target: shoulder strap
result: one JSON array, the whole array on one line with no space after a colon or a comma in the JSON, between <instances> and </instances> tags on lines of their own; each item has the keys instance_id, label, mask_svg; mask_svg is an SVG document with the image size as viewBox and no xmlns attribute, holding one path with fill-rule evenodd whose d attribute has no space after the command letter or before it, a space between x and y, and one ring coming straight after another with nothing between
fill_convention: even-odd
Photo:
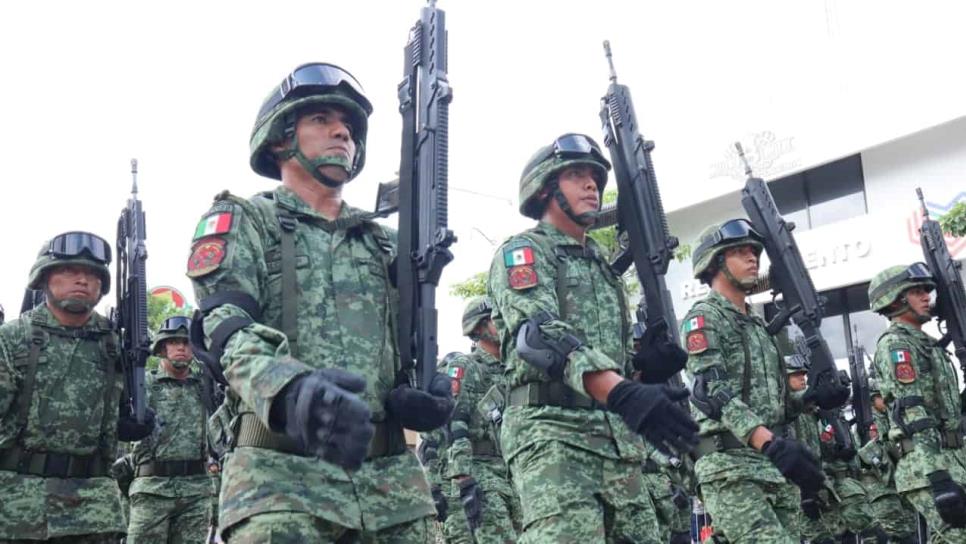
<instances>
[{"instance_id":1,"label":"shoulder strap","mask_svg":"<svg viewBox=\"0 0 966 544\"><path fill-rule=\"evenodd\" d=\"M41 328L27 321L28 332L29 350L26 370L23 381L23 385L17 405L17 413L18 441L26 429L28 420L33 391L35 386L37 369L40 354L46 343L46 335Z\"/></svg>"},{"instance_id":2,"label":"shoulder strap","mask_svg":"<svg viewBox=\"0 0 966 544\"><path fill-rule=\"evenodd\" d=\"M116 339L112 331L106 331L101 336L100 343L106 356L110 359L107 365L107 377L104 389L104 409L101 428L101 442L102 454L107 458L113 458L114 453L109 445L108 437L113 426L112 422L116 421L118 417L117 405L114 401L114 384L118 363L119 353Z\"/></svg>"},{"instance_id":3,"label":"shoulder strap","mask_svg":"<svg viewBox=\"0 0 966 544\"><path fill-rule=\"evenodd\" d=\"M281 290L282 294L281 307L281 320L282 332L287 336L291 355L298 358L298 329L297 318L298 296L298 285L296 271L295 236L298 220L289 210L276 205L276 216L280 227L281 245Z\"/></svg>"}]
</instances>

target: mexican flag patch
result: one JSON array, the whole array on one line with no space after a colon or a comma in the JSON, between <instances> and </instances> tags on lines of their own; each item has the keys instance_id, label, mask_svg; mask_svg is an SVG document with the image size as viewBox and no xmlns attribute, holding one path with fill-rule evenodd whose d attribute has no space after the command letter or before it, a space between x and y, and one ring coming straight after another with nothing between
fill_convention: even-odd
<instances>
[{"instance_id":1,"label":"mexican flag patch","mask_svg":"<svg viewBox=\"0 0 966 544\"><path fill-rule=\"evenodd\" d=\"M894 364L911 362L911 354L909 350L900 349L891 351L891 359Z\"/></svg>"},{"instance_id":2,"label":"mexican flag patch","mask_svg":"<svg viewBox=\"0 0 966 544\"><path fill-rule=\"evenodd\" d=\"M213 235L226 233L230 230L232 219L232 212L220 212L205 217L201 219L196 228L193 238L196 240L203 237Z\"/></svg>"},{"instance_id":3,"label":"mexican flag patch","mask_svg":"<svg viewBox=\"0 0 966 544\"><path fill-rule=\"evenodd\" d=\"M700 329L704 328L705 324L704 317L699 315L692 318L684 322L684 332L687 333Z\"/></svg>"},{"instance_id":4,"label":"mexican flag patch","mask_svg":"<svg viewBox=\"0 0 966 544\"><path fill-rule=\"evenodd\" d=\"M504 249L504 258L505 266L510 267L534 264L533 249L527 245L523 247L513 248L508 248Z\"/></svg>"},{"instance_id":5,"label":"mexican flag patch","mask_svg":"<svg viewBox=\"0 0 966 544\"><path fill-rule=\"evenodd\" d=\"M464 372L463 368L459 367L451 367L448 372L449 377L455 380L459 380L463 378Z\"/></svg>"}]
</instances>

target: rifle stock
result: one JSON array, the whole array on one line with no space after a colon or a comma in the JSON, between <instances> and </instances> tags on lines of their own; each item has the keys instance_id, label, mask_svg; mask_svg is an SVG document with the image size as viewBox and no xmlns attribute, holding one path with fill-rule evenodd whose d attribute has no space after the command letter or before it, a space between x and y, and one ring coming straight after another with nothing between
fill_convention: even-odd
<instances>
[{"instance_id":1,"label":"rifle stock","mask_svg":"<svg viewBox=\"0 0 966 544\"><path fill-rule=\"evenodd\" d=\"M398 192L399 214L399 234L396 273L400 302L400 313L398 327L398 345L404 374L415 368L417 386L426 390L435 374L438 350L435 293L443 269L453 258L449 246L457 239L448 227L448 108L453 95L447 80L447 37L444 12L431 0L421 11L421 17L413 27L404 50L404 77L398 88L403 130Z\"/></svg>"}]
</instances>

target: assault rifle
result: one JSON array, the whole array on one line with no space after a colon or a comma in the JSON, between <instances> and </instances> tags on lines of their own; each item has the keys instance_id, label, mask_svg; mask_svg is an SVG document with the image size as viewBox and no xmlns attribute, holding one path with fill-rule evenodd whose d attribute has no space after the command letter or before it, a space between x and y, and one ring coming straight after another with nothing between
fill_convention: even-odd
<instances>
[{"instance_id":1,"label":"assault rifle","mask_svg":"<svg viewBox=\"0 0 966 544\"><path fill-rule=\"evenodd\" d=\"M828 410L842 406L849 398L849 387L840 378L836 368L834 358L820 330L824 309L792 234L795 225L782 217L766 183L761 178L753 177L751 168L746 159L740 143L736 142L735 147L745 166L745 172L748 178L742 192L742 204L754 228L763 238L763 245L771 263L769 278L773 295L783 297L782 305L776 303L779 313L766 325L770 335L776 335L792 318L802 332L809 352L808 388L805 394L805 401L814 401L820 408Z\"/></svg>"},{"instance_id":2,"label":"assault rifle","mask_svg":"<svg viewBox=\"0 0 966 544\"><path fill-rule=\"evenodd\" d=\"M923 215L923 221L920 230L920 242L926 263L936 282L936 304L934 312L939 322L943 335L939 342L944 349L951 343L961 368L966 372L966 293L961 274L962 263L953 259L946 245L939 222L930 218L926 207L921 189L917 187L916 191L919 199Z\"/></svg>"},{"instance_id":3,"label":"assault rifle","mask_svg":"<svg viewBox=\"0 0 966 544\"><path fill-rule=\"evenodd\" d=\"M853 418L861 445L865 445L870 439L870 427L873 422L869 377L865 366L866 352L863 346L856 341L849 349L848 353L852 391L852 400ZM855 337L856 331L852 336Z\"/></svg>"},{"instance_id":4,"label":"assault rifle","mask_svg":"<svg viewBox=\"0 0 966 544\"><path fill-rule=\"evenodd\" d=\"M147 314L147 295L145 269L147 254L145 243L145 215L137 195L137 159L131 159L132 187L131 197L122 211L118 221L116 246L117 256L116 283L117 306L112 315L115 330L121 340L121 359L125 380L125 396L137 421L143 424L145 416L145 365L150 353Z\"/></svg>"},{"instance_id":5,"label":"assault rifle","mask_svg":"<svg viewBox=\"0 0 966 544\"><path fill-rule=\"evenodd\" d=\"M402 139L398 194L399 208L398 253L396 261L396 277L400 300L400 313L398 327L398 345L404 374L415 368L417 387L427 390L435 373L438 350L435 293L443 268L454 258L448 247L457 239L447 225L448 201L448 110L452 94L447 78L447 37L444 11L436 9L434 0L421 10L421 16L411 31L404 52L404 77L398 88L402 121Z\"/></svg>"},{"instance_id":6,"label":"assault rifle","mask_svg":"<svg viewBox=\"0 0 966 544\"><path fill-rule=\"evenodd\" d=\"M618 190L616 213L618 240L626 237L626 244L616 257L613 266L622 275L633 263L643 294L637 313L638 319L646 329L654 327L666 330L675 343L679 343L677 323L670 294L664 279L674 250L678 245L678 239L670 235L650 155L655 144L643 138L640 132L629 88L618 83L609 42L605 40L604 47L609 66L610 80L606 95L601 99L600 117L604 134L604 142L609 151ZM681 386L681 378L676 374L671 382Z\"/></svg>"}]
</instances>

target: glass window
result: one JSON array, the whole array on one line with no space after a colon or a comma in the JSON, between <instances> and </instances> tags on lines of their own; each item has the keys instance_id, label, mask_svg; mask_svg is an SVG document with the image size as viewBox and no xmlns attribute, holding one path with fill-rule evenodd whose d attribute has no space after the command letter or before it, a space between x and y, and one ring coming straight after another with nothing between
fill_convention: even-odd
<instances>
[{"instance_id":1,"label":"glass window","mask_svg":"<svg viewBox=\"0 0 966 544\"><path fill-rule=\"evenodd\" d=\"M805 230L832 223L867 213L863 173L860 155L855 155L799 173L776 180L768 184L780 212L787 220L792 221L800 228Z\"/></svg>"},{"instance_id":2,"label":"glass window","mask_svg":"<svg viewBox=\"0 0 966 544\"><path fill-rule=\"evenodd\" d=\"M809 229L808 206L802 174L797 174L777 180L769 184L769 188L780 212L786 220L794 222L798 228L805 230Z\"/></svg>"}]
</instances>

